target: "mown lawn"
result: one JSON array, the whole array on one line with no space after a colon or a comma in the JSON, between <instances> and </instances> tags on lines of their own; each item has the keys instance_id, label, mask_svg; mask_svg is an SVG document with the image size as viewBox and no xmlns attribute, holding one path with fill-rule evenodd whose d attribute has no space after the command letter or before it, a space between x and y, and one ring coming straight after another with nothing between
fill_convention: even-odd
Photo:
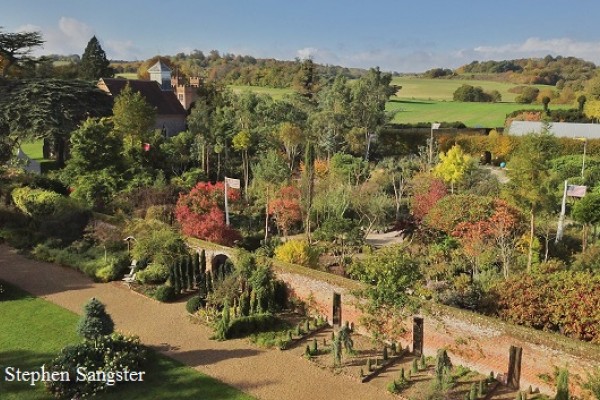
<instances>
[{"instance_id":1,"label":"mown lawn","mask_svg":"<svg viewBox=\"0 0 600 400\"><path fill-rule=\"evenodd\" d=\"M41 161L44 160L43 153L43 140L41 139L36 141L30 142L25 142L20 145L22 151L30 158L37 161Z\"/></svg>"},{"instance_id":2,"label":"mown lawn","mask_svg":"<svg viewBox=\"0 0 600 400\"><path fill-rule=\"evenodd\" d=\"M482 87L486 91L497 90L501 93L503 102L513 102L519 94L509 92L510 89L520 85L510 83L471 79L434 79L405 76L393 78L392 83L403 87L398 93L398 96L409 99L422 100L452 101L454 91L463 84ZM541 90L546 89L556 90L555 86L541 85L533 85Z\"/></svg>"},{"instance_id":3,"label":"mown lawn","mask_svg":"<svg viewBox=\"0 0 600 400\"><path fill-rule=\"evenodd\" d=\"M492 128L504 126L505 119L507 114L513 111L523 109L543 109L542 105L510 103L468 103L448 101L428 101L394 97L386 105L386 110L396 112L392 122L397 123L440 122L445 121L449 122L460 121L469 127L487 127ZM570 106L565 105L561 105L554 108L567 108Z\"/></svg>"},{"instance_id":4,"label":"mown lawn","mask_svg":"<svg viewBox=\"0 0 600 400\"><path fill-rule=\"evenodd\" d=\"M22 382L4 382L4 369L8 366L18 367L22 370L37 370L46 362L55 357L62 347L79 341L75 329L79 317L71 312L0 281L3 291L0 295L0 396L2 400L46 400L53 399L39 382L34 388ZM199 399L210 400L251 400L251 397L214 379L153 351L149 351L149 355L145 368L146 373L144 382L127 384L95 397L99 399L118 400L178 399L185 400Z\"/></svg>"}]
</instances>

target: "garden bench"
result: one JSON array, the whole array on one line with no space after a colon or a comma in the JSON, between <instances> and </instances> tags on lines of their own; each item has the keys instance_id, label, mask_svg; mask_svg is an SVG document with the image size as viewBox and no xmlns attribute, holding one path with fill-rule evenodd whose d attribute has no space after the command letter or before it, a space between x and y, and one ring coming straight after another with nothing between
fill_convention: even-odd
<instances>
[{"instance_id":1,"label":"garden bench","mask_svg":"<svg viewBox=\"0 0 600 400\"><path fill-rule=\"evenodd\" d=\"M131 265L130 268L130 272L124 275L123 279L121 279L129 285L131 283L135 281L136 272L137 266L137 260L133 260Z\"/></svg>"}]
</instances>

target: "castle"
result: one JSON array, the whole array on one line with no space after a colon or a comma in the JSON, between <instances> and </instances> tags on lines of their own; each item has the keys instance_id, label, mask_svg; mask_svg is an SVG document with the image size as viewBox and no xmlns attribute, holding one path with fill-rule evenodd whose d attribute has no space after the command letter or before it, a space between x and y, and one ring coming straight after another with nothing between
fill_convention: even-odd
<instances>
[{"instance_id":1,"label":"castle","mask_svg":"<svg viewBox=\"0 0 600 400\"><path fill-rule=\"evenodd\" d=\"M129 84L132 90L141 94L149 104L155 108L156 112L155 129L160 129L168 136L173 136L186 129L186 119L189 109L197 97L197 91L201 82L199 77L191 78L187 81L178 76L172 77L172 70L160 60L148 69L150 80L111 78L101 78L98 83L100 89L115 97Z\"/></svg>"}]
</instances>

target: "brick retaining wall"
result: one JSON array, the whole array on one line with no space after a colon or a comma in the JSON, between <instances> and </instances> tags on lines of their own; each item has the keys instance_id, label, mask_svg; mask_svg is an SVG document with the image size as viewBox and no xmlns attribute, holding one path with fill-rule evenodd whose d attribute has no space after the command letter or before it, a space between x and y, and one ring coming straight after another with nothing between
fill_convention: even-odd
<instances>
[{"instance_id":1,"label":"brick retaining wall","mask_svg":"<svg viewBox=\"0 0 600 400\"><path fill-rule=\"evenodd\" d=\"M600 346L578 341L556 334L542 332L529 328L511 325L498 320L467 311L430 303L426 303L420 316L424 318L424 353L429 356L434 356L438 348L447 347L453 363L467 366L487 375L492 371L496 374L507 372L510 346L523 347L521 379L521 388L526 389L531 385L534 389L538 387L542 392L550 395L554 395L554 386L545 380L544 375L552 377L556 367L568 367L573 394L583 395L580 385L586 377L587 372L600 365ZM299 266L274 262L275 275L287 284L292 294L305 302L310 312L326 316L331 323L333 316L333 293L341 294L342 312L342 322L348 321L359 327L361 313L356 307L356 300L351 291L361 286L357 282ZM405 346L412 346L412 321L406 321L407 332L401 338L394 338ZM194 247L202 246L202 242L195 241Z\"/></svg>"}]
</instances>

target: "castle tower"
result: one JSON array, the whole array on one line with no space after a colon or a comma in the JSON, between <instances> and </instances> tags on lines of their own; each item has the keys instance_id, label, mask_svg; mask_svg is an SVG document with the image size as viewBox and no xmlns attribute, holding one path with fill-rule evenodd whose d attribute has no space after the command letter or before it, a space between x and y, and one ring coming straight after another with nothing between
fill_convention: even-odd
<instances>
[{"instance_id":1,"label":"castle tower","mask_svg":"<svg viewBox=\"0 0 600 400\"><path fill-rule=\"evenodd\" d=\"M171 69L166 65L159 60L159 61L147 70L150 76L150 80L156 81L159 85L163 91L172 91L171 80Z\"/></svg>"}]
</instances>

